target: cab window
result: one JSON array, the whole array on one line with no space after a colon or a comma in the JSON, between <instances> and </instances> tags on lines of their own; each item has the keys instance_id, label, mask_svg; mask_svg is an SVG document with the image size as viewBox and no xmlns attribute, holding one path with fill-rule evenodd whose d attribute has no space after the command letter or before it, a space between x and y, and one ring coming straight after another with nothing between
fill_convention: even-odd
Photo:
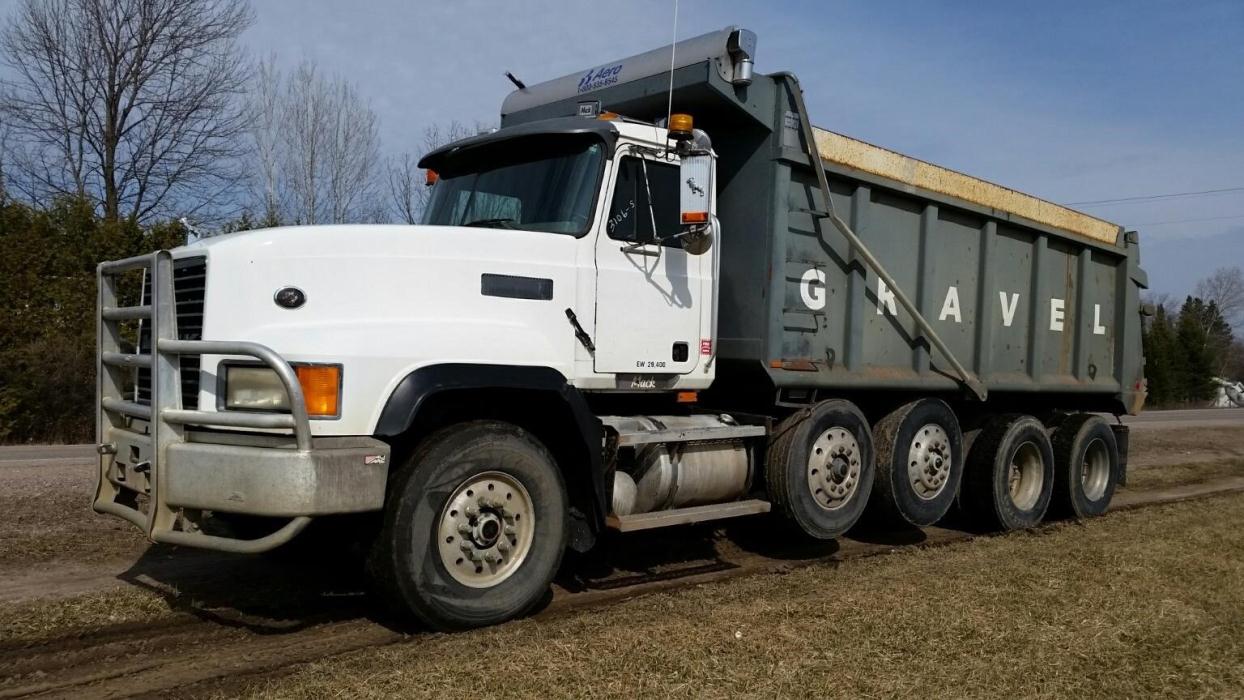
<instances>
[{"instance_id":1,"label":"cab window","mask_svg":"<svg viewBox=\"0 0 1244 700\"><path fill-rule=\"evenodd\" d=\"M679 169L677 165L625 156L618 165L616 182L606 227L608 236L612 239L629 242L650 242L656 239L675 235L681 232L680 213ZM663 244L670 247L680 247L680 239L672 238ZM647 187L645 187L645 168L647 176ZM651 195L651 209L649 205L649 191Z\"/></svg>"}]
</instances>

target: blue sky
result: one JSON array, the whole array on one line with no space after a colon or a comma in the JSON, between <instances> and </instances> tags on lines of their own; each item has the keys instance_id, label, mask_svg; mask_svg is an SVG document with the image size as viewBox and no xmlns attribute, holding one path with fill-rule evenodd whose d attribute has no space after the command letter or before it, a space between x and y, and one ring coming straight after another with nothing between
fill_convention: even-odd
<instances>
[{"instance_id":1,"label":"blue sky","mask_svg":"<svg viewBox=\"0 0 1244 700\"><path fill-rule=\"evenodd\" d=\"M793 70L801 77L815 124L1062 203L1244 186L1244 0L1198 1L1157 0L998 2L680 0L678 35L683 38L737 23L758 32L757 71ZM313 58L323 69L354 80L379 116L386 153L416 149L424 126L453 120L495 122L501 100L512 87L502 76L509 69L531 84L669 43L673 0L484 2L480 0L253 0L258 21L244 39L256 56L273 55L285 66ZM1142 259L1155 291L1181 296L1217 265L1244 265L1244 191L1224 194L1086 207L1086 211L1142 231Z\"/></svg>"},{"instance_id":2,"label":"blue sky","mask_svg":"<svg viewBox=\"0 0 1244 700\"><path fill-rule=\"evenodd\" d=\"M1119 1L1115 2L765 2L681 0L678 30L683 38L735 23L758 32L757 71L793 70L801 77L816 124L1062 203L1244 186L1244 2ZM505 69L532 83L669 43L673 7L669 0L586 2L555 0L512 2L378 0L310 3L303 0L258 0L258 21L247 37L253 49L292 64L305 57L356 81L380 116L386 150L413 149L423 126L437 121L495 121L501 99L509 90ZM1244 263L1244 192L1083 208L1142 232L1142 258L1155 291L1182 295L1215 266Z\"/></svg>"}]
</instances>

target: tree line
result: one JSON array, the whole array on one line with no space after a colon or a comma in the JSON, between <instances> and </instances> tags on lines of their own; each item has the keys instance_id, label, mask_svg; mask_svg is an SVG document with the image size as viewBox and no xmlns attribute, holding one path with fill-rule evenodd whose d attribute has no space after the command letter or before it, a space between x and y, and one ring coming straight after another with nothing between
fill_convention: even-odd
<instances>
[{"instance_id":1,"label":"tree line","mask_svg":"<svg viewBox=\"0 0 1244 700\"><path fill-rule=\"evenodd\" d=\"M1197 284L1196 292L1177 305L1166 297L1150 299L1148 305L1152 312L1143 325L1143 343L1149 407L1201 406L1216 396L1218 389L1216 378L1233 382L1244 381L1244 339L1235 339L1231 325L1244 326L1244 274L1239 267L1225 267L1218 270Z\"/></svg>"}]
</instances>

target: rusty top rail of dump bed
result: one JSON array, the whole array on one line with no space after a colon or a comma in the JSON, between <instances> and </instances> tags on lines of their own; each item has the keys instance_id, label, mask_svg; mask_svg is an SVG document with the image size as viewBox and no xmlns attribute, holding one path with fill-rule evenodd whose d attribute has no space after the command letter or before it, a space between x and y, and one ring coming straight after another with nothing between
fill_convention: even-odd
<instances>
[{"instance_id":1,"label":"rusty top rail of dump bed","mask_svg":"<svg viewBox=\"0 0 1244 700\"><path fill-rule=\"evenodd\" d=\"M918 188L958 198L982 206L1012 214L1099 242L1115 245L1121 228L1117 225L1039 198L825 129L813 127L817 149L823 160Z\"/></svg>"}]
</instances>

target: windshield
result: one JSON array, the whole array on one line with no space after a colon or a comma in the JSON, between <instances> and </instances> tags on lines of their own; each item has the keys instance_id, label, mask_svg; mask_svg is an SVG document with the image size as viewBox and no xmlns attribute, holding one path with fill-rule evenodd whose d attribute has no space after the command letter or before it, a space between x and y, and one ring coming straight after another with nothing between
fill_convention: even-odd
<instances>
[{"instance_id":1,"label":"windshield","mask_svg":"<svg viewBox=\"0 0 1244 700\"><path fill-rule=\"evenodd\" d=\"M574 235L587 232L595 205L602 171L604 146L596 137L564 135L526 138L477 147L451 157L443 163L423 217L423 224L519 229Z\"/></svg>"}]
</instances>

